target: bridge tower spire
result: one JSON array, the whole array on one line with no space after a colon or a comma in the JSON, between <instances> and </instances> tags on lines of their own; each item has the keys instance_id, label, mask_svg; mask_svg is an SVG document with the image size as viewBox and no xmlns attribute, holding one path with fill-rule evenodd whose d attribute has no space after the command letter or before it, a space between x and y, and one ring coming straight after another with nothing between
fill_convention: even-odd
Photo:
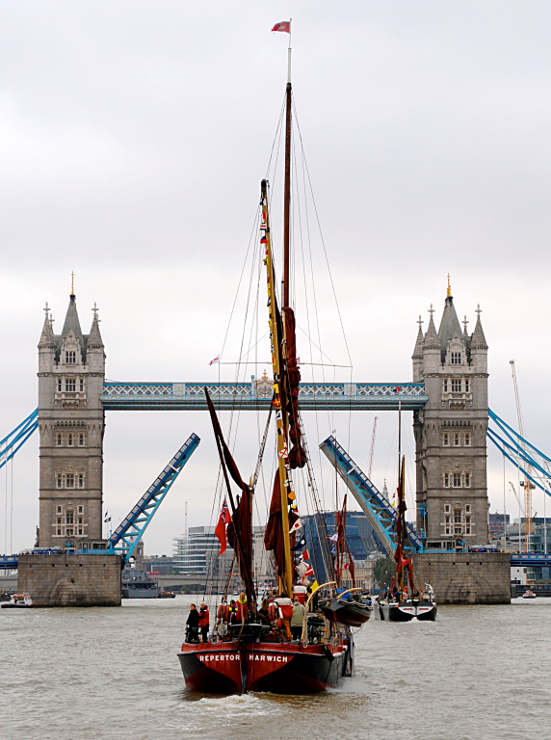
<instances>
[{"instance_id":1,"label":"bridge tower spire","mask_svg":"<svg viewBox=\"0 0 551 740\"><path fill-rule=\"evenodd\" d=\"M423 338L419 329L413 356L413 380L424 380L428 401L424 409L414 412L414 432L416 443L417 527L424 532L428 547L455 549L466 544L484 544L488 542L488 510L486 462L487 458L486 433L488 420L487 367L487 346L479 314L473 334L469 336L458 320L448 275L448 283L442 316L437 332L433 319L431 305L428 330Z\"/></svg>"},{"instance_id":2,"label":"bridge tower spire","mask_svg":"<svg viewBox=\"0 0 551 740\"><path fill-rule=\"evenodd\" d=\"M38 414L40 438L40 481L39 546L44 547L64 547L68 541L77 546L91 546L102 539L102 483L104 416L101 400L105 371L105 357L96 310L89 335L83 334L78 316L73 277L69 302L60 335L54 334L48 306L38 346L39 356L38 383Z\"/></svg>"}]
</instances>

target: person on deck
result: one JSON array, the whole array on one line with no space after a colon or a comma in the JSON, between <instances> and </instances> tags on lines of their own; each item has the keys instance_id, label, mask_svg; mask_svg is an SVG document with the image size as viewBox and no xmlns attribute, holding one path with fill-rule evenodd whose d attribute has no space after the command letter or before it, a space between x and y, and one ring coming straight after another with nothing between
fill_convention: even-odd
<instances>
[{"instance_id":1,"label":"person on deck","mask_svg":"<svg viewBox=\"0 0 551 740\"><path fill-rule=\"evenodd\" d=\"M209 610L207 604L202 603L200 609L198 617L198 624L201 634L201 639L204 644L208 641L208 633L210 622L210 617Z\"/></svg>"},{"instance_id":2,"label":"person on deck","mask_svg":"<svg viewBox=\"0 0 551 740\"><path fill-rule=\"evenodd\" d=\"M195 643L199 642L198 636L199 626L199 614L197 610L196 606L193 602L190 606L190 609L186 623L186 641L190 643Z\"/></svg>"},{"instance_id":3,"label":"person on deck","mask_svg":"<svg viewBox=\"0 0 551 740\"><path fill-rule=\"evenodd\" d=\"M227 626L229 622L230 615L229 608L226 597L222 599L217 611L216 626L216 630L217 634L221 637L225 637L227 633Z\"/></svg>"},{"instance_id":4,"label":"person on deck","mask_svg":"<svg viewBox=\"0 0 551 740\"><path fill-rule=\"evenodd\" d=\"M269 603L267 598L263 598L261 606L258 612L258 616L263 623L268 625L270 624L269 607Z\"/></svg>"},{"instance_id":5,"label":"person on deck","mask_svg":"<svg viewBox=\"0 0 551 740\"><path fill-rule=\"evenodd\" d=\"M282 594L273 601L278 606L279 616L278 625L284 634L285 640L291 641L292 637L290 625L293 612L293 601L287 596Z\"/></svg>"},{"instance_id":6,"label":"person on deck","mask_svg":"<svg viewBox=\"0 0 551 740\"><path fill-rule=\"evenodd\" d=\"M247 598L245 592L241 592L237 601L236 608L236 621L243 623L245 622L245 618L247 614L248 609Z\"/></svg>"},{"instance_id":7,"label":"person on deck","mask_svg":"<svg viewBox=\"0 0 551 740\"><path fill-rule=\"evenodd\" d=\"M305 606L297 599L294 600L291 622L291 631L293 640L300 640L302 631L304 617L305 611Z\"/></svg>"},{"instance_id":8,"label":"person on deck","mask_svg":"<svg viewBox=\"0 0 551 740\"><path fill-rule=\"evenodd\" d=\"M237 619L236 620L237 608L236 601L232 599L230 602L229 609L229 623L232 624L236 623Z\"/></svg>"}]
</instances>

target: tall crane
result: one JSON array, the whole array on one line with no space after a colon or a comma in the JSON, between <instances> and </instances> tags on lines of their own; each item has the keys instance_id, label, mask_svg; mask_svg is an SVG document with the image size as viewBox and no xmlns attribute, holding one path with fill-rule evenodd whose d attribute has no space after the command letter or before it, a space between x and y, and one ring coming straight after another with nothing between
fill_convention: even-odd
<instances>
[{"instance_id":1,"label":"tall crane","mask_svg":"<svg viewBox=\"0 0 551 740\"><path fill-rule=\"evenodd\" d=\"M532 528L533 524L532 519L532 491L536 487L527 475L520 483L524 490L524 532L527 552L531 549ZM510 361L516 406L518 424L521 437L525 437L521 408L515 364L515 360ZM527 465L526 472L531 476L531 468Z\"/></svg>"},{"instance_id":2,"label":"tall crane","mask_svg":"<svg viewBox=\"0 0 551 740\"><path fill-rule=\"evenodd\" d=\"M368 478L371 479L373 459L374 457L374 452L376 433L376 429L378 417L376 415L374 418L372 432L370 452L369 460L368 473Z\"/></svg>"}]
</instances>

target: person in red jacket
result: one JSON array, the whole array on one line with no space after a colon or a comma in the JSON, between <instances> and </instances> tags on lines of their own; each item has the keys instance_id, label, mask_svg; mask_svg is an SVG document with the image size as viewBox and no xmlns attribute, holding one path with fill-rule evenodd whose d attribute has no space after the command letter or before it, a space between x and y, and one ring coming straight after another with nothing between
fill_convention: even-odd
<instances>
[{"instance_id":1,"label":"person in red jacket","mask_svg":"<svg viewBox=\"0 0 551 740\"><path fill-rule=\"evenodd\" d=\"M204 603L202 603L200 608L199 615L199 627L201 634L201 639L203 643L208 642L208 633L210 622L210 618L208 606Z\"/></svg>"}]
</instances>

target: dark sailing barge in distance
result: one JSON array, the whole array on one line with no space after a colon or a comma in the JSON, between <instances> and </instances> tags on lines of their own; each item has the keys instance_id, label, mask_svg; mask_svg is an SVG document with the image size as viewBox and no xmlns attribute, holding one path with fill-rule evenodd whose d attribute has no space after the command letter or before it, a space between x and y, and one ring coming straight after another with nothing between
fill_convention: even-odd
<instances>
[{"instance_id":1,"label":"dark sailing barge in distance","mask_svg":"<svg viewBox=\"0 0 551 740\"><path fill-rule=\"evenodd\" d=\"M421 591L415 586L412 562L404 547L407 537L405 514L406 510L405 495L405 460L402 456L399 476L397 513L395 529L396 539L396 547L394 557L396 570L392 582L389 593L379 599L379 611L380 619L384 621L401 622L406 622L414 620L423 621L435 621L437 613L437 605L435 601L432 586L425 584L425 590Z\"/></svg>"}]
</instances>

